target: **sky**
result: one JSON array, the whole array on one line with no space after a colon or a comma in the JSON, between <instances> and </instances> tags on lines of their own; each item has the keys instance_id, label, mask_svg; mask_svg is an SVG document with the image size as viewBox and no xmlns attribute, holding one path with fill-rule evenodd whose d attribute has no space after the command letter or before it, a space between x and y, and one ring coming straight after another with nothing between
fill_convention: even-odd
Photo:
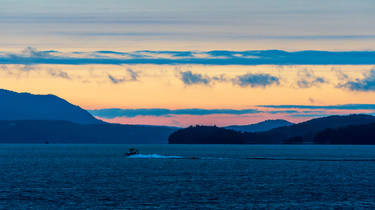
<instances>
[{"instance_id":1,"label":"sky","mask_svg":"<svg viewBox=\"0 0 375 210\"><path fill-rule=\"evenodd\" d=\"M373 25L375 4L374 0L317 0L313 1L299 0L235 0L231 1L217 0L198 1L150 0L111 0L101 1L67 0L63 1L49 0L0 0L0 88L21 92L28 92L36 94L54 94L82 107L100 119L117 123L179 126L183 127L196 124L220 125L247 124L269 119L284 119L294 122L299 122L313 118L336 114L362 113L375 114L375 102L375 29Z\"/></svg>"}]
</instances>

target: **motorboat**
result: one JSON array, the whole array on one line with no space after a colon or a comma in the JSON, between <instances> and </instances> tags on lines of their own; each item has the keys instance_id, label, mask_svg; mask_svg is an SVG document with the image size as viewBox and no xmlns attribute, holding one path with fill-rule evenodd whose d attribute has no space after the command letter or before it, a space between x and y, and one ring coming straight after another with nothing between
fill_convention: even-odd
<instances>
[{"instance_id":1,"label":"motorboat","mask_svg":"<svg viewBox=\"0 0 375 210\"><path fill-rule=\"evenodd\" d=\"M130 148L128 152L124 154L126 155L125 156L129 157L130 156L139 154L139 151L138 150L134 148Z\"/></svg>"}]
</instances>

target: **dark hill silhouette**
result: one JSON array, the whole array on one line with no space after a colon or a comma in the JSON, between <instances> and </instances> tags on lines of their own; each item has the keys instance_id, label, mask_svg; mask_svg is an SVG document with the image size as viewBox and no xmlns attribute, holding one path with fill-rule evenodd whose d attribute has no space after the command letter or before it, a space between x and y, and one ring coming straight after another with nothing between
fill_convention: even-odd
<instances>
[{"instance_id":1,"label":"dark hill silhouette","mask_svg":"<svg viewBox=\"0 0 375 210\"><path fill-rule=\"evenodd\" d=\"M355 125L343 127L332 129L327 129L317 134L314 138L314 142L317 144L351 144L355 145L358 144L367 145L371 145L375 144L375 122L370 124L362 125Z\"/></svg>"},{"instance_id":2,"label":"dark hill silhouette","mask_svg":"<svg viewBox=\"0 0 375 210\"><path fill-rule=\"evenodd\" d=\"M214 126L190 126L190 127L183 129L178 130L170 135L168 141L171 144L244 144L245 142L244 136L241 132L218 127Z\"/></svg>"},{"instance_id":3,"label":"dark hill silhouette","mask_svg":"<svg viewBox=\"0 0 375 210\"><path fill-rule=\"evenodd\" d=\"M197 143L206 144L217 144L233 142L233 143L260 144L267 144L300 143L314 143L314 136L328 128L335 128L352 125L362 125L371 123L375 123L375 117L370 115L356 114L357 115L333 116L319 118L293 125L276 128L266 132L238 132L221 128L206 126L191 127L177 131L170 136L169 143L178 144L176 143L187 144L193 144Z\"/></svg>"},{"instance_id":4,"label":"dark hill silhouette","mask_svg":"<svg viewBox=\"0 0 375 210\"><path fill-rule=\"evenodd\" d=\"M272 144L289 143L293 143L293 139L307 143L313 143L313 139L316 134L328 128L335 128L352 125L357 125L364 124L375 123L375 117L371 115L359 114L352 114L354 115L336 116L331 116L313 119L308 121L296 124L289 126L276 128L271 130L267 132L262 132L256 133L251 139L247 139L247 143L261 143Z\"/></svg>"},{"instance_id":5,"label":"dark hill silhouette","mask_svg":"<svg viewBox=\"0 0 375 210\"><path fill-rule=\"evenodd\" d=\"M69 121L77 123L86 124L102 124L103 122L95 118L85 110L77 106L71 104L65 100L58 97L54 95L35 95L28 93L19 93L7 90L0 89L0 120L62 120Z\"/></svg>"},{"instance_id":6,"label":"dark hill silhouette","mask_svg":"<svg viewBox=\"0 0 375 210\"><path fill-rule=\"evenodd\" d=\"M246 125L234 125L225 127L225 128L234 130L238 131L247 132L258 132L267 131L276 128L280 127L293 125L294 124L290 122L282 119L278 119L274 120L266 120L258 123Z\"/></svg>"},{"instance_id":7,"label":"dark hill silhouette","mask_svg":"<svg viewBox=\"0 0 375 210\"><path fill-rule=\"evenodd\" d=\"M18 121L0 121L0 143L43 143L47 142L52 143L97 143L116 144L120 143L133 144L137 143L144 144L151 143L156 144L167 143L168 136L177 129L172 127L154 126L129 125L113 124L108 123L100 124L81 124L64 121L32 120L22 120Z\"/></svg>"}]
</instances>

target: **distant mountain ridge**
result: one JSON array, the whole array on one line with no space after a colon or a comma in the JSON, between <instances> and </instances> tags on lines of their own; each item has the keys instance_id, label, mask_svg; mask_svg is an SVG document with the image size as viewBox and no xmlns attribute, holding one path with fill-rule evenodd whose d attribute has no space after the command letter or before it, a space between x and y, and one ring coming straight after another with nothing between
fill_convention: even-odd
<instances>
[{"instance_id":1,"label":"distant mountain ridge","mask_svg":"<svg viewBox=\"0 0 375 210\"><path fill-rule=\"evenodd\" d=\"M280 127L293 125L294 123L281 119L278 119L274 120L266 120L258 123L246 125L235 125L224 127L224 128L238 131L247 132L258 132L267 131L276 128Z\"/></svg>"},{"instance_id":2,"label":"distant mountain ridge","mask_svg":"<svg viewBox=\"0 0 375 210\"><path fill-rule=\"evenodd\" d=\"M375 123L375 116L363 114L353 114L349 115L336 115L325 117L318 118L310 120L300 123L289 126L276 128L271 130L267 132L260 132L255 134L252 140L247 143L260 142L270 144L276 144L289 142L292 143L296 140L306 143L314 143L314 136L318 133L326 129L331 128L337 128L352 125L362 125L364 124Z\"/></svg>"},{"instance_id":3,"label":"distant mountain ridge","mask_svg":"<svg viewBox=\"0 0 375 210\"><path fill-rule=\"evenodd\" d=\"M15 121L0 121L0 143L42 143L77 144L152 144L166 144L168 137L173 131L177 130L177 128L161 126L124 125L107 123L101 124L80 124L66 121L46 120L19 120Z\"/></svg>"},{"instance_id":4,"label":"distant mountain ridge","mask_svg":"<svg viewBox=\"0 0 375 210\"><path fill-rule=\"evenodd\" d=\"M0 120L63 120L83 124L103 124L104 122L95 118L85 110L75 105L71 104L65 100L54 95L36 95L28 93L19 93L7 90L0 89Z\"/></svg>"},{"instance_id":5,"label":"distant mountain ridge","mask_svg":"<svg viewBox=\"0 0 375 210\"><path fill-rule=\"evenodd\" d=\"M71 104L65 100L53 95L36 95L28 93L19 93L7 90L0 89L0 143L78 143L89 144L94 143L107 144L111 143L118 144L135 144L139 143L146 144L152 143L156 144L167 143L168 136L178 128L162 126L132 125L127 125L106 123L95 118L85 110L77 106Z\"/></svg>"},{"instance_id":6,"label":"distant mountain ridge","mask_svg":"<svg viewBox=\"0 0 375 210\"><path fill-rule=\"evenodd\" d=\"M196 144L200 142L204 144L227 144L231 143L246 144L294 144L311 143L309 144L325 142L331 143L325 138L328 136L340 136L336 133L328 132L321 134L323 132L328 129L334 129L347 126L365 125L368 124L375 123L375 117L371 115L359 114L352 114L354 115L336 116L331 116L319 118L296 124L272 129L264 132L243 132L231 130L224 128L220 128L212 126L198 126L181 129L171 134L169 138L169 143L174 144ZM324 135L324 140L316 141L319 139L323 139ZM375 144L375 140L371 142L370 143ZM370 128L365 131L369 132ZM361 130L359 129L351 129L354 130Z\"/></svg>"}]
</instances>

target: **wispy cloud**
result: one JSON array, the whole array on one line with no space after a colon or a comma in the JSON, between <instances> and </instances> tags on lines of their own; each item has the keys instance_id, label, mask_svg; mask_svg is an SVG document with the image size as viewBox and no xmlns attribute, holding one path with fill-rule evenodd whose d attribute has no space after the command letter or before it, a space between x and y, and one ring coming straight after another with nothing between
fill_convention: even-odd
<instances>
[{"instance_id":1,"label":"wispy cloud","mask_svg":"<svg viewBox=\"0 0 375 210\"><path fill-rule=\"evenodd\" d=\"M327 83L327 80L322 77L319 77L315 76L313 72L308 70L304 70L304 71L299 72L299 78L297 82L297 86L300 88L309 88L315 86L319 86L320 84Z\"/></svg>"},{"instance_id":2,"label":"wispy cloud","mask_svg":"<svg viewBox=\"0 0 375 210\"><path fill-rule=\"evenodd\" d=\"M135 71L129 68L127 68L126 71L128 75L127 76L123 76L119 78L112 75L108 73L107 72L107 76L111 83L116 84L117 84L130 81L137 81L138 79L138 72Z\"/></svg>"},{"instance_id":3,"label":"wispy cloud","mask_svg":"<svg viewBox=\"0 0 375 210\"><path fill-rule=\"evenodd\" d=\"M356 79L351 81L347 81L343 83L338 85L339 88L344 88L348 89L352 91L375 91L375 69L373 69L368 72L368 73L365 74L363 79Z\"/></svg>"},{"instance_id":4,"label":"wispy cloud","mask_svg":"<svg viewBox=\"0 0 375 210\"><path fill-rule=\"evenodd\" d=\"M128 68L125 70L129 73L130 77L130 81L137 81L138 79L138 72L136 72L133 70L129 68Z\"/></svg>"},{"instance_id":5,"label":"wispy cloud","mask_svg":"<svg viewBox=\"0 0 375 210\"><path fill-rule=\"evenodd\" d=\"M50 69L49 71L48 69L48 73L53 77L61 78L70 80L71 78L68 73L67 73L63 71L54 69Z\"/></svg>"},{"instance_id":6,"label":"wispy cloud","mask_svg":"<svg viewBox=\"0 0 375 210\"><path fill-rule=\"evenodd\" d=\"M125 78L116 78L110 74L107 75L110 81L114 84L122 83L125 82Z\"/></svg>"},{"instance_id":7,"label":"wispy cloud","mask_svg":"<svg viewBox=\"0 0 375 210\"><path fill-rule=\"evenodd\" d=\"M40 51L29 47L21 53L14 53L0 52L0 64L67 64L74 65L97 64L110 64L114 65L129 64L166 64L170 65L187 64L222 65L260 65L264 64L277 65L320 65L369 64L375 64L375 51L348 51L344 52L328 51L301 51L291 52L279 50L264 50L242 51L149 51L122 52L112 51L75 52L68 53L52 50L44 51Z\"/></svg>"},{"instance_id":8,"label":"wispy cloud","mask_svg":"<svg viewBox=\"0 0 375 210\"><path fill-rule=\"evenodd\" d=\"M271 75L269 74L255 74L247 73L247 74L239 76L234 79L233 78L233 83L242 87L264 87L272 85L279 85L279 78Z\"/></svg>"}]
</instances>

